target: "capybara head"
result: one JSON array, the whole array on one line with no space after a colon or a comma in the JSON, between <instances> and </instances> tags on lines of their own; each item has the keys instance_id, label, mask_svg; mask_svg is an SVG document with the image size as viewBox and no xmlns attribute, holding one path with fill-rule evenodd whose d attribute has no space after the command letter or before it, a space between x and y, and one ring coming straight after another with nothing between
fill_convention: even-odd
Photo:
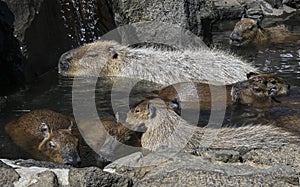
<instances>
[{"instance_id":1,"label":"capybara head","mask_svg":"<svg viewBox=\"0 0 300 187\"><path fill-rule=\"evenodd\" d=\"M252 42L255 38L257 34L257 33L261 27L259 25L258 21L248 18L243 18L238 22L237 22L230 36L230 44L236 46L241 46L246 45Z\"/></svg>"},{"instance_id":2,"label":"capybara head","mask_svg":"<svg viewBox=\"0 0 300 187\"><path fill-rule=\"evenodd\" d=\"M134 124L139 126L143 126L146 130L148 128L146 124L143 123L148 120L153 120L156 116L156 109L151 102L148 101L150 100L146 100L139 103L130 110L127 115L126 122L128 122L130 124ZM164 102L162 102L161 105L161 107L166 107L164 104Z\"/></svg>"},{"instance_id":3,"label":"capybara head","mask_svg":"<svg viewBox=\"0 0 300 187\"><path fill-rule=\"evenodd\" d=\"M67 52L61 56L58 65L58 71L60 75L67 76L97 76L102 73L109 76L114 75L120 66L124 65L123 59L126 52L127 51L127 47L121 45L116 42L112 41L100 41L98 42L90 43L76 49L70 50L72 51ZM88 63L81 63L85 61Z\"/></svg>"},{"instance_id":4,"label":"capybara head","mask_svg":"<svg viewBox=\"0 0 300 187\"><path fill-rule=\"evenodd\" d=\"M72 135L71 131L72 123L68 129L64 129L52 130L47 124L43 123L42 123L39 129L42 132L43 138L42 142L39 144L38 149L46 158L44 159L53 162L75 166L79 165L81 161L77 151L78 149L78 139L73 135Z\"/></svg>"},{"instance_id":5,"label":"capybara head","mask_svg":"<svg viewBox=\"0 0 300 187\"><path fill-rule=\"evenodd\" d=\"M267 74L260 74L251 72L247 74L247 78L250 80L252 80L258 83L265 84L266 84L269 93L271 97L280 96L288 95L290 91L290 85L282 78L275 75Z\"/></svg>"},{"instance_id":6,"label":"capybara head","mask_svg":"<svg viewBox=\"0 0 300 187\"><path fill-rule=\"evenodd\" d=\"M261 83L250 79L245 81L235 83L231 91L232 101L235 103L244 104L256 107L270 107L272 103L267 87L267 85L265 82Z\"/></svg>"}]
</instances>

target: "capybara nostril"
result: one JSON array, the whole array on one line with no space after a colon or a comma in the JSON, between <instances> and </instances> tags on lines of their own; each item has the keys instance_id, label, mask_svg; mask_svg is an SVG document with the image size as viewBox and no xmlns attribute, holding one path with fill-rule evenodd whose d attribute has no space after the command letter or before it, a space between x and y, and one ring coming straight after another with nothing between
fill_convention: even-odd
<instances>
[{"instance_id":1,"label":"capybara nostril","mask_svg":"<svg viewBox=\"0 0 300 187\"><path fill-rule=\"evenodd\" d=\"M242 40L242 37L236 32L232 32L232 35L231 33L230 38L231 40L240 41Z\"/></svg>"}]
</instances>

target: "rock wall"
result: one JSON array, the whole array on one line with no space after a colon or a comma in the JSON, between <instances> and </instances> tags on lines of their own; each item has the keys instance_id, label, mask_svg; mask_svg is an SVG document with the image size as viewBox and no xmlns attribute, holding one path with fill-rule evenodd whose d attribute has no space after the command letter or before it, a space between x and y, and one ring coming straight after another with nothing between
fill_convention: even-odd
<instances>
[{"instance_id":1,"label":"rock wall","mask_svg":"<svg viewBox=\"0 0 300 187\"><path fill-rule=\"evenodd\" d=\"M0 1L0 96L8 94L11 90L15 90L14 87L18 87L22 85L23 81L22 82L23 76L23 61L21 52L19 44L17 40L14 36L14 27L13 25L15 18L13 14L8 7L4 2Z\"/></svg>"},{"instance_id":2,"label":"rock wall","mask_svg":"<svg viewBox=\"0 0 300 187\"><path fill-rule=\"evenodd\" d=\"M57 62L61 54L66 51L97 39L102 35L115 27L113 15L110 7L111 3L107 0L94 0L90 1L80 0L75 1L71 0L26 0L22 1L16 0L4 0L4 3L9 9L15 19L11 23L11 28L14 32L14 35L20 45L20 48L24 57L24 73L26 80L30 82L46 72L57 66Z\"/></svg>"}]
</instances>

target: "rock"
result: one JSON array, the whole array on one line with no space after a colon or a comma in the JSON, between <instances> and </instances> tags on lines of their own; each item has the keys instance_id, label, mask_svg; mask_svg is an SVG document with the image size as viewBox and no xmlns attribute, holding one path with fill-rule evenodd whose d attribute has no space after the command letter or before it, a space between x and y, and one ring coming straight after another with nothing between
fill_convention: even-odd
<instances>
[{"instance_id":1,"label":"rock","mask_svg":"<svg viewBox=\"0 0 300 187\"><path fill-rule=\"evenodd\" d=\"M300 149L299 145L284 145L286 146L279 147L276 149L265 149L251 150L247 152L242 156L243 160L250 161L258 165L273 165L277 163L278 163L293 167L298 169L298 173L300 170Z\"/></svg>"},{"instance_id":2,"label":"rock","mask_svg":"<svg viewBox=\"0 0 300 187\"><path fill-rule=\"evenodd\" d=\"M11 167L7 165L1 161L0 162L0 176L1 174L0 186L11 187L15 186L14 185L13 183L16 181L18 181L19 177L20 177L16 171Z\"/></svg>"},{"instance_id":3,"label":"rock","mask_svg":"<svg viewBox=\"0 0 300 187\"><path fill-rule=\"evenodd\" d=\"M114 174L112 174L105 172L98 168L94 167L91 167L87 168L74 168L70 169L69 176L70 187L71 186L77 187L90 186L90 187L97 186L132 186L133 184L132 180L126 177L119 176Z\"/></svg>"},{"instance_id":4,"label":"rock","mask_svg":"<svg viewBox=\"0 0 300 187\"><path fill-rule=\"evenodd\" d=\"M29 187L57 187L59 186L57 177L55 173L50 171L43 171L45 172L38 173L30 182L28 186Z\"/></svg>"},{"instance_id":5,"label":"rock","mask_svg":"<svg viewBox=\"0 0 300 187\"><path fill-rule=\"evenodd\" d=\"M14 16L4 1L0 1L0 89L0 95L4 95L16 90L19 86L20 88L24 82L23 77L23 62L19 44L13 33L14 29L13 24L14 20Z\"/></svg>"},{"instance_id":6,"label":"rock","mask_svg":"<svg viewBox=\"0 0 300 187\"><path fill-rule=\"evenodd\" d=\"M7 99L7 98L5 95L4 97L0 96L0 112L6 107Z\"/></svg>"},{"instance_id":7,"label":"rock","mask_svg":"<svg viewBox=\"0 0 300 187\"><path fill-rule=\"evenodd\" d=\"M216 7L217 11L219 14L219 18L222 19L226 20L227 19L234 19L242 17L244 13L244 6L242 6L238 0L225 0L227 1L221 0L214 0L214 4Z\"/></svg>"},{"instance_id":8,"label":"rock","mask_svg":"<svg viewBox=\"0 0 300 187\"><path fill-rule=\"evenodd\" d=\"M300 0L283 0L283 3L293 8L299 9L300 7Z\"/></svg>"},{"instance_id":9,"label":"rock","mask_svg":"<svg viewBox=\"0 0 300 187\"><path fill-rule=\"evenodd\" d=\"M56 165L51 163L35 161L33 160L18 160L14 161L3 159L1 161L13 168L16 173L20 176L18 180L15 180L14 186L56 186L60 185L61 186L65 186L69 185L68 177L69 173L69 168L71 167L67 167L62 165Z\"/></svg>"},{"instance_id":10,"label":"rock","mask_svg":"<svg viewBox=\"0 0 300 187\"><path fill-rule=\"evenodd\" d=\"M281 153L288 152L291 158L285 161L284 158L289 157L282 154L275 156L280 151L271 149L231 150L216 150L210 149L202 150L200 156L196 156L186 153L176 153L168 152L151 153L147 155L140 153L136 153L120 159L105 167L105 171L128 177L134 178L136 186L180 186L183 184L189 186L247 186L250 184L260 186L295 186L299 185L298 176L299 178L299 164L297 160L291 165L292 157L299 158L299 150L296 145L288 145L285 147L279 148ZM228 160L229 157L234 158ZM267 160L270 160L274 158L271 162Z\"/></svg>"},{"instance_id":11,"label":"rock","mask_svg":"<svg viewBox=\"0 0 300 187\"><path fill-rule=\"evenodd\" d=\"M25 58L25 76L27 81L30 81L50 70L55 68L61 54L66 51L85 43L93 41L100 38L99 37L103 34L112 29L115 28L110 2L105 0L99 0L85 1L79 0L75 1L69 0L60 0L56 1L50 0L26 0L22 1L14 0L3 0L7 5L15 18L14 25L14 33L21 45L22 53Z\"/></svg>"},{"instance_id":12,"label":"rock","mask_svg":"<svg viewBox=\"0 0 300 187\"><path fill-rule=\"evenodd\" d=\"M212 20L216 18L213 9L214 7L211 1L197 0L174 1L168 0L163 2L159 1L140 1L136 0L132 1L118 0L114 2L113 7L113 11L115 15L116 24L120 26L121 25L130 24L138 22L163 22L171 24L175 24L181 27L190 31L198 36L203 35L200 33L204 30L202 27L202 23L204 20ZM205 26L209 28L207 32L210 32L210 25ZM211 21L205 23L207 24L211 24ZM205 35L210 33L202 33ZM151 29L154 30L155 28Z\"/></svg>"}]
</instances>

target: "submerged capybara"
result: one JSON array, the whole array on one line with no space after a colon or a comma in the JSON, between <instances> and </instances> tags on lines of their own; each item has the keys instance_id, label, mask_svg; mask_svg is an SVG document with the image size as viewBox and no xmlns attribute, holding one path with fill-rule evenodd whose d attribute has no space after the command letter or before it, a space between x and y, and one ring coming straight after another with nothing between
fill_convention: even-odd
<instances>
[{"instance_id":1,"label":"submerged capybara","mask_svg":"<svg viewBox=\"0 0 300 187\"><path fill-rule=\"evenodd\" d=\"M270 107L277 96L288 95L290 87L288 83L283 79L275 75L267 74L259 74L251 72L247 74L248 80L239 82L232 84L222 86L218 86L197 82L189 82L179 83L172 85L166 87L158 91L158 96L167 102L171 102L175 101L179 102L189 108L194 108L207 109L212 108L212 100L214 100L214 107L220 107L223 103L223 105L230 106L234 103L240 104L244 104L259 108Z\"/></svg>"},{"instance_id":2,"label":"submerged capybara","mask_svg":"<svg viewBox=\"0 0 300 187\"><path fill-rule=\"evenodd\" d=\"M246 79L244 75L249 72L257 70L249 64L234 56L219 50L213 50L205 48L178 50L172 51L149 48L131 48L112 41L97 41L72 50L62 55L59 61L58 68L59 75L68 76L107 76L131 78L135 79L151 81L165 86L179 82L189 81L220 82L229 84Z\"/></svg>"},{"instance_id":3,"label":"submerged capybara","mask_svg":"<svg viewBox=\"0 0 300 187\"><path fill-rule=\"evenodd\" d=\"M76 124L73 118L60 114L50 110L34 110L22 116L18 119L6 124L5 129L12 139L16 144L27 152L31 154L35 159L46 161L55 162L55 163L72 165L77 166L81 161L78 152L78 137L79 133L76 128Z\"/></svg>"},{"instance_id":4,"label":"submerged capybara","mask_svg":"<svg viewBox=\"0 0 300 187\"><path fill-rule=\"evenodd\" d=\"M216 124L211 127L201 128L203 127L192 126L178 115L161 100L156 98L157 99L147 100L142 102L128 112L126 122L137 125L138 124L143 124L147 129L145 133L143 133L141 140L142 147L154 151L159 150L159 148L168 148L178 150L188 150L200 147L227 148L247 147L250 148L263 148L280 147L281 145L294 143L300 144L299 133L288 131L279 124L274 125L273 122L261 125L247 125L240 127L226 127L221 128ZM293 120L284 122L290 126L299 125L299 118L294 118Z\"/></svg>"},{"instance_id":5,"label":"submerged capybara","mask_svg":"<svg viewBox=\"0 0 300 187\"><path fill-rule=\"evenodd\" d=\"M97 153L102 157L103 157L108 161L112 161L121 157L129 154L136 151L136 150L141 148L141 135L145 130L138 127L139 126L134 126L129 124L118 122L117 119L111 116L107 116L103 117L89 117L82 119L78 120L78 127L82 135L89 146Z\"/></svg>"},{"instance_id":6,"label":"submerged capybara","mask_svg":"<svg viewBox=\"0 0 300 187\"><path fill-rule=\"evenodd\" d=\"M251 44L252 45L264 45L270 43L289 43L296 42L300 41L300 34L295 34L290 32L286 27L282 25L274 27L266 28L262 28L259 23L259 22L253 19L249 18L243 18L238 22L237 22L230 36L230 44L236 46L243 46Z\"/></svg>"}]
</instances>

